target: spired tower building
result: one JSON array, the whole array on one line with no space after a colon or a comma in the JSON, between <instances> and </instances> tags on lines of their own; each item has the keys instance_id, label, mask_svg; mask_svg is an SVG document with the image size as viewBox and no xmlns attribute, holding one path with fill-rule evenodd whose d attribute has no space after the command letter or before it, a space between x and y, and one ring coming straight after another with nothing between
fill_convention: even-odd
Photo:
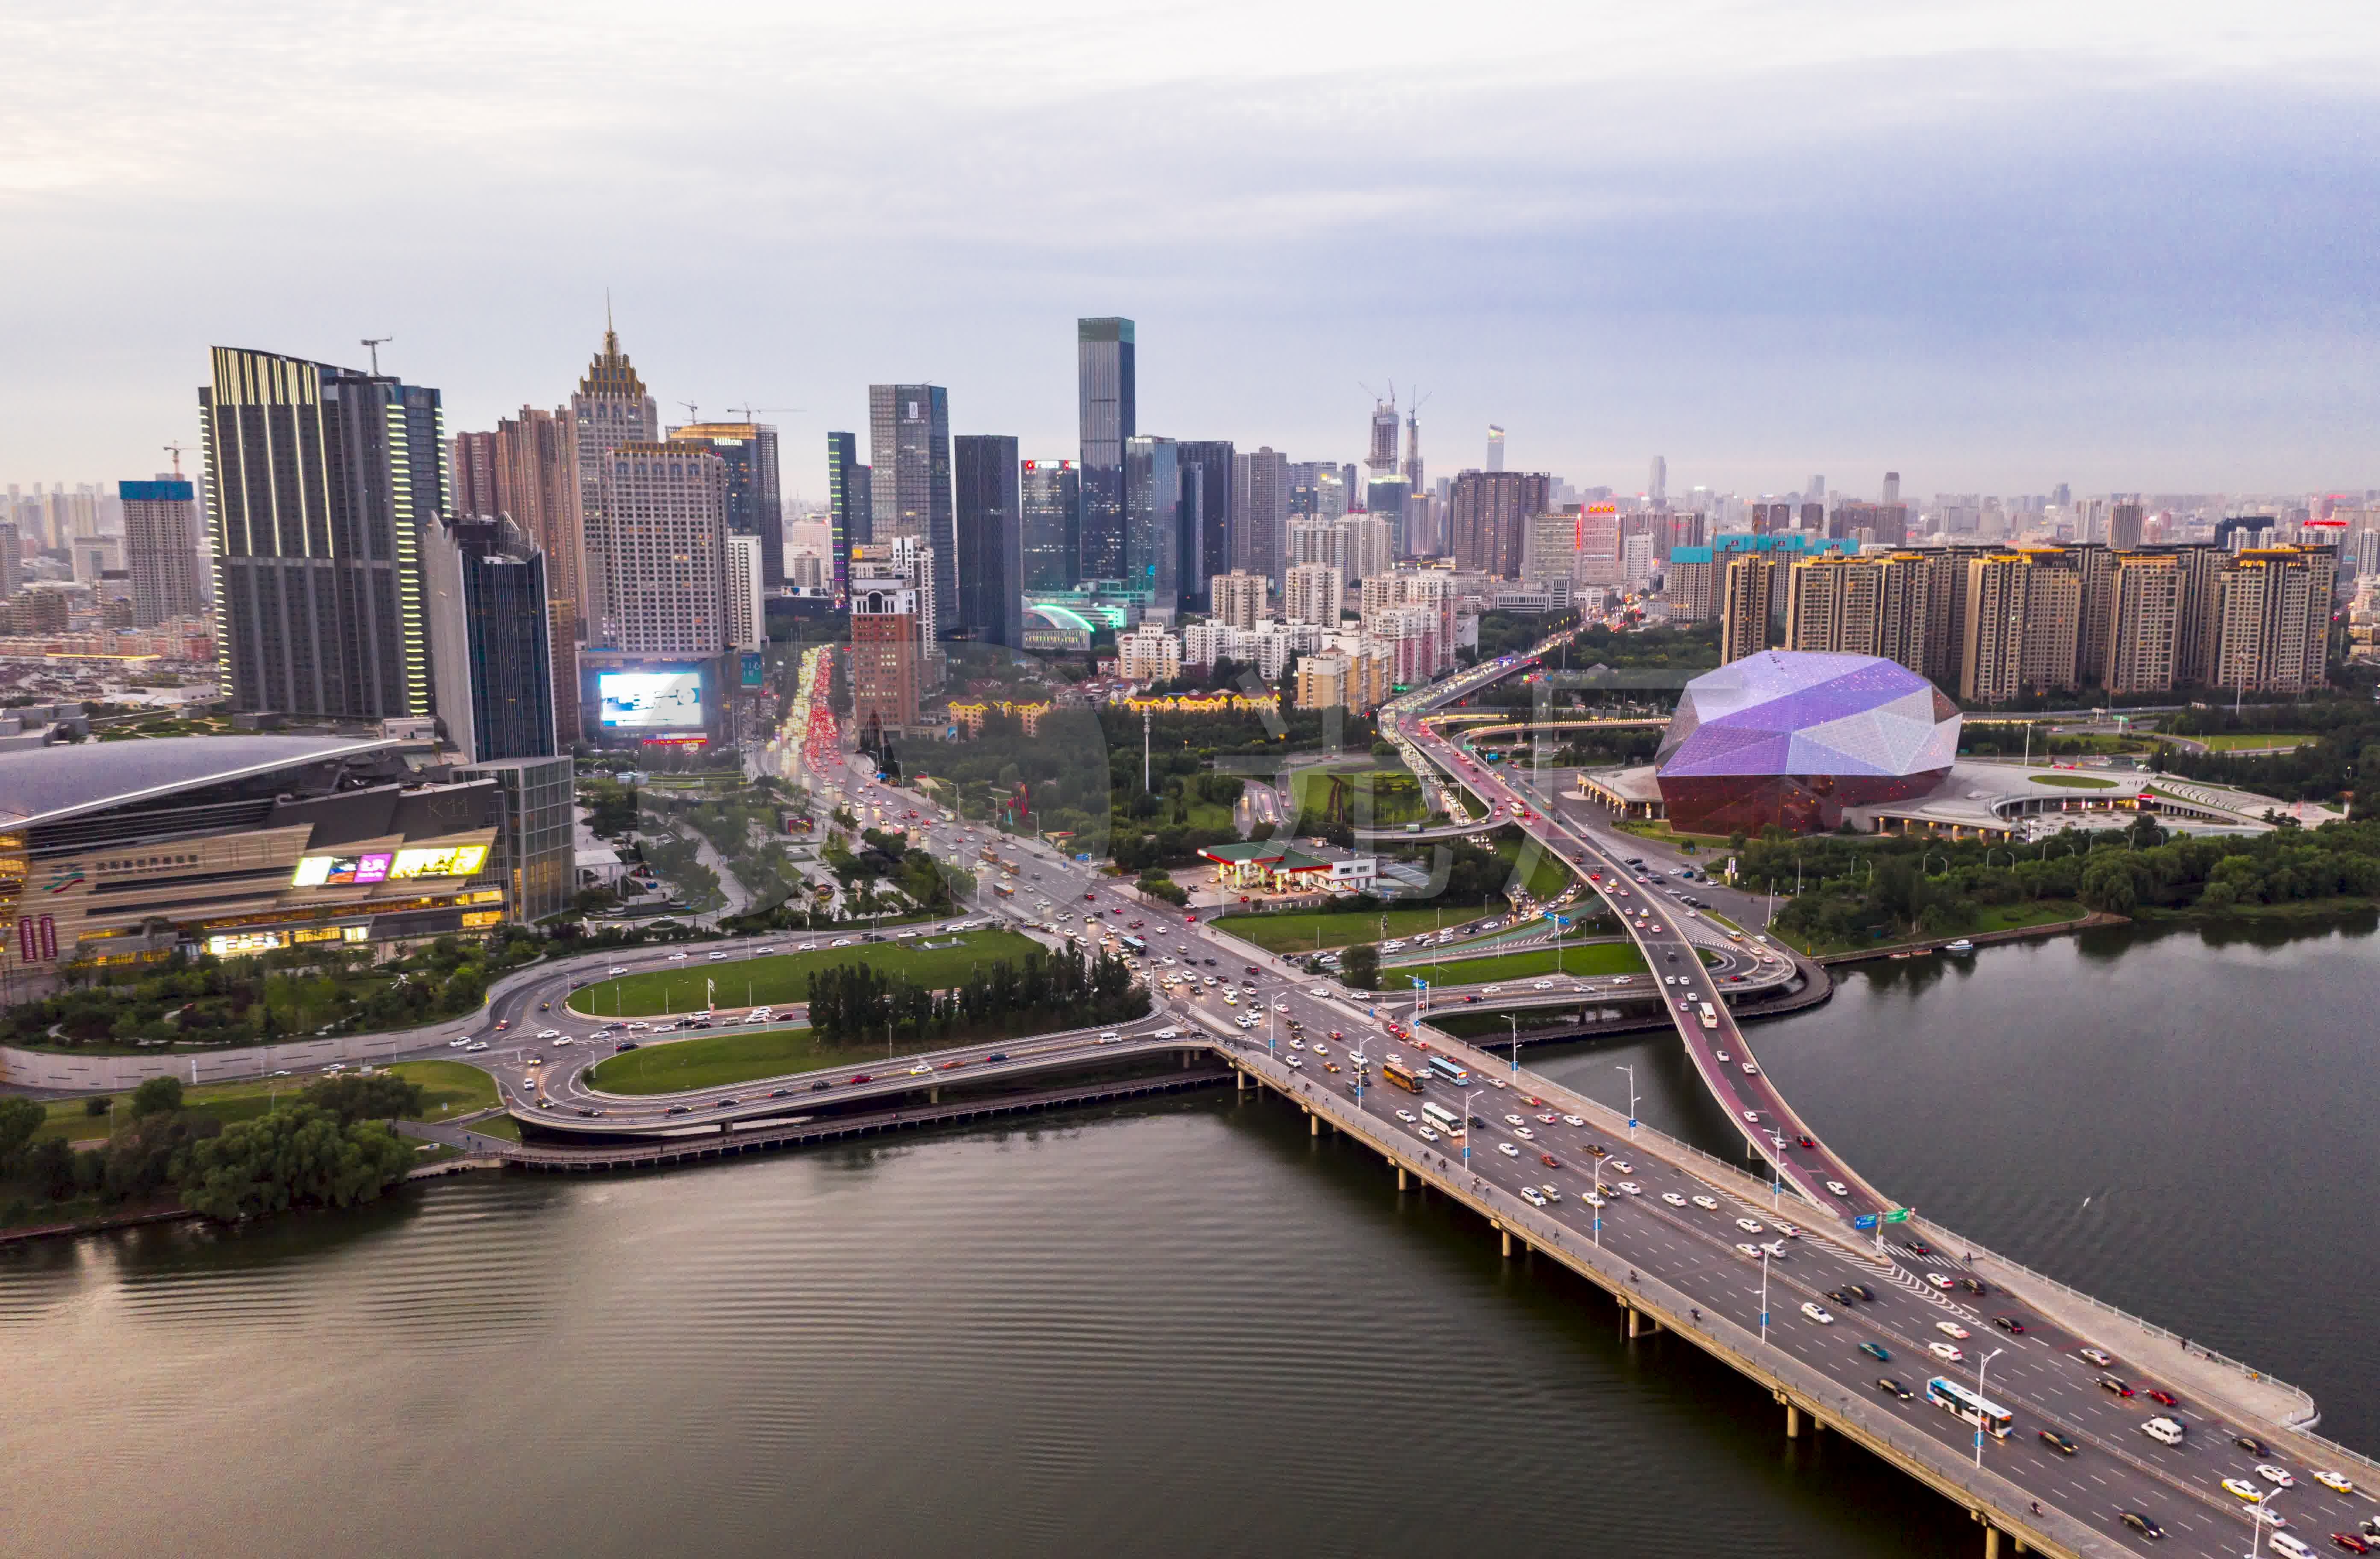
<instances>
[{"instance_id":1,"label":"spired tower building","mask_svg":"<svg viewBox=\"0 0 2380 1559\"><path fill-rule=\"evenodd\" d=\"M624 443L656 443L662 438L657 405L625 354L608 319L601 349L593 359L570 404L577 436L581 518L584 536L587 598L580 606L590 644L616 644L620 631L617 605L610 598L612 528L603 511L603 477L610 453Z\"/></svg>"}]
</instances>

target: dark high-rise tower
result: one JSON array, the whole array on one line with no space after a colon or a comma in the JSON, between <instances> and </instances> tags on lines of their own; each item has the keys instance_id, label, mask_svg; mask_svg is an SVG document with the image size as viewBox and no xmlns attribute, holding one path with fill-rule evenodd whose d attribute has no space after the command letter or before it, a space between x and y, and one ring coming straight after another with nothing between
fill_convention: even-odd
<instances>
[{"instance_id":1,"label":"dark high-rise tower","mask_svg":"<svg viewBox=\"0 0 2380 1559\"><path fill-rule=\"evenodd\" d=\"M880 384L870 386L872 540L879 544L907 538L933 550L932 589L937 621L947 625L957 622L955 538L953 534L951 453L947 390L929 384Z\"/></svg>"},{"instance_id":2,"label":"dark high-rise tower","mask_svg":"<svg viewBox=\"0 0 2380 1559\"><path fill-rule=\"evenodd\" d=\"M1208 578L1233 568L1233 444L1228 441L1190 441L1176 446L1184 475L1184 502L1197 502L1196 514L1184 514L1183 535L1186 544L1196 541L1196 558L1185 555L1180 585L1184 600L1205 601Z\"/></svg>"},{"instance_id":3,"label":"dark high-rise tower","mask_svg":"<svg viewBox=\"0 0 2380 1559\"><path fill-rule=\"evenodd\" d=\"M1128 587L1150 592L1151 606L1170 610L1178 603L1182 487L1176 441L1163 437L1135 435L1125 441L1125 539L1124 575Z\"/></svg>"},{"instance_id":4,"label":"dark high-rise tower","mask_svg":"<svg viewBox=\"0 0 2380 1559\"><path fill-rule=\"evenodd\" d=\"M555 755L557 743L545 555L510 517L462 518L424 527L423 547L439 715L451 743L471 761Z\"/></svg>"},{"instance_id":5,"label":"dark high-rise tower","mask_svg":"<svg viewBox=\"0 0 2380 1559\"><path fill-rule=\"evenodd\" d=\"M830 431L827 436L832 590L839 600L847 595L851 549L872 542L871 468L857 460L856 434L845 431Z\"/></svg>"},{"instance_id":6,"label":"dark high-rise tower","mask_svg":"<svg viewBox=\"0 0 2380 1559\"><path fill-rule=\"evenodd\" d=\"M959 613L956 625L962 637L1022 648L1024 555L1017 439L1012 436L973 435L955 438L953 461Z\"/></svg>"},{"instance_id":7,"label":"dark high-rise tower","mask_svg":"<svg viewBox=\"0 0 2380 1559\"><path fill-rule=\"evenodd\" d=\"M1066 590L1076 583L1079 562L1080 483L1078 466L1071 460L1023 462L1021 479L1024 588L1038 592Z\"/></svg>"},{"instance_id":8,"label":"dark high-rise tower","mask_svg":"<svg viewBox=\"0 0 2380 1559\"><path fill-rule=\"evenodd\" d=\"M422 572L423 534L447 508L440 393L365 372L258 351L217 347L212 350L212 382L200 390L211 546L217 578L223 645L234 710L362 719L430 716L434 700Z\"/></svg>"},{"instance_id":9,"label":"dark high-rise tower","mask_svg":"<svg viewBox=\"0 0 2380 1559\"><path fill-rule=\"evenodd\" d=\"M1135 326L1127 318L1078 319L1078 375L1082 507L1080 576L1085 579L1121 579L1125 574L1123 444L1136 433Z\"/></svg>"}]
</instances>

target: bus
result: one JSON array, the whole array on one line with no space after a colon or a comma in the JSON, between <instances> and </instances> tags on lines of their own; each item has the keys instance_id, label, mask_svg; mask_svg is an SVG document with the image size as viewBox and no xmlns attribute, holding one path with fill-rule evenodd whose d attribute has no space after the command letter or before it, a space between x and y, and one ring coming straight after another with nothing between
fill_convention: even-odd
<instances>
[{"instance_id":1,"label":"bus","mask_svg":"<svg viewBox=\"0 0 2380 1559\"><path fill-rule=\"evenodd\" d=\"M1472 1079L1466 1069L1444 1055L1433 1053L1428 1058L1428 1068L1430 1074L1459 1087L1468 1085Z\"/></svg>"},{"instance_id":2,"label":"bus","mask_svg":"<svg viewBox=\"0 0 2380 1559\"><path fill-rule=\"evenodd\" d=\"M1713 1003L1702 1000L1699 1004L1699 1016L1702 1026L1706 1030L1716 1030L1718 1026L1716 1012Z\"/></svg>"},{"instance_id":3,"label":"bus","mask_svg":"<svg viewBox=\"0 0 2380 1559\"><path fill-rule=\"evenodd\" d=\"M1013 876L1020 874L1020 868L1017 863L1012 859L1002 859L1000 863L1000 868L1003 873Z\"/></svg>"},{"instance_id":4,"label":"bus","mask_svg":"<svg viewBox=\"0 0 2380 1559\"><path fill-rule=\"evenodd\" d=\"M1929 1380L1926 1389L1927 1400L2001 1439L2011 1432L2011 1416L2007 1410L1952 1381L1937 1376Z\"/></svg>"},{"instance_id":5,"label":"bus","mask_svg":"<svg viewBox=\"0 0 2380 1559\"><path fill-rule=\"evenodd\" d=\"M1408 1064L1399 1061L1390 1061L1383 1064L1381 1070L1385 1081L1415 1094L1422 1093L1424 1074L1416 1073Z\"/></svg>"},{"instance_id":6,"label":"bus","mask_svg":"<svg viewBox=\"0 0 2380 1559\"><path fill-rule=\"evenodd\" d=\"M1147 954L1148 949L1146 940L1136 936L1126 935L1120 937L1121 945L1135 957L1141 957Z\"/></svg>"},{"instance_id":7,"label":"bus","mask_svg":"<svg viewBox=\"0 0 2380 1559\"><path fill-rule=\"evenodd\" d=\"M989 864L997 861L997 852L993 847L987 845L980 848L978 852L978 858Z\"/></svg>"},{"instance_id":8,"label":"bus","mask_svg":"<svg viewBox=\"0 0 2380 1559\"><path fill-rule=\"evenodd\" d=\"M1002 882L993 884L993 889L996 895L1004 898L1013 898L1014 894L1014 888L1006 883Z\"/></svg>"},{"instance_id":9,"label":"bus","mask_svg":"<svg viewBox=\"0 0 2380 1559\"><path fill-rule=\"evenodd\" d=\"M1421 1113L1427 1122L1446 1137L1459 1139L1464 1135L1464 1126L1461 1118L1446 1107L1435 1102L1428 1102L1422 1105Z\"/></svg>"}]
</instances>

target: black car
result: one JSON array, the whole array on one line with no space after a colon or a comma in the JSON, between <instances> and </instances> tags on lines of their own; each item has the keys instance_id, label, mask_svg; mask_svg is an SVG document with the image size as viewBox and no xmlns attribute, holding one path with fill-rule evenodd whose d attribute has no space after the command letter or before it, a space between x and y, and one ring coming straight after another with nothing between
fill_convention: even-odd
<instances>
[{"instance_id":1,"label":"black car","mask_svg":"<svg viewBox=\"0 0 2380 1559\"><path fill-rule=\"evenodd\" d=\"M1930 1245L1921 1240L1911 1240L1906 1247L1912 1253L1920 1256L1929 1256L1934 1253Z\"/></svg>"},{"instance_id":2,"label":"black car","mask_svg":"<svg viewBox=\"0 0 2380 1559\"><path fill-rule=\"evenodd\" d=\"M1473 1114L1468 1118L1468 1122L1471 1127L1485 1129L1488 1124L1485 1118Z\"/></svg>"},{"instance_id":3,"label":"black car","mask_svg":"<svg viewBox=\"0 0 2380 1559\"><path fill-rule=\"evenodd\" d=\"M1864 1301L1873 1301L1875 1298L1874 1290L1868 1286L1861 1283L1851 1283L1844 1285L1846 1291L1854 1295Z\"/></svg>"},{"instance_id":4,"label":"black car","mask_svg":"<svg viewBox=\"0 0 2380 1559\"><path fill-rule=\"evenodd\" d=\"M1854 1302L1854 1298L1846 1290L1842 1289L1826 1290L1824 1297L1838 1305L1848 1308Z\"/></svg>"},{"instance_id":5,"label":"black car","mask_svg":"<svg viewBox=\"0 0 2380 1559\"><path fill-rule=\"evenodd\" d=\"M2241 1432L2234 1434L2233 1443L2238 1446L2260 1456L2270 1456L2271 1448L2259 1438L2252 1433Z\"/></svg>"},{"instance_id":6,"label":"black car","mask_svg":"<svg viewBox=\"0 0 2380 1559\"><path fill-rule=\"evenodd\" d=\"M2143 1513L2129 1510L2119 1511L2119 1518L2125 1526L2151 1539L2161 1539L2164 1535L2162 1527L2154 1519Z\"/></svg>"},{"instance_id":7,"label":"black car","mask_svg":"<svg viewBox=\"0 0 2380 1559\"><path fill-rule=\"evenodd\" d=\"M782 1098L791 1096L794 1091L789 1088L781 1088L772 1091L769 1096L772 1098Z\"/></svg>"},{"instance_id":8,"label":"black car","mask_svg":"<svg viewBox=\"0 0 2380 1559\"><path fill-rule=\"evenodd\" d=\"M2015 1316L2007 1314L1995 1314L1992 1319L1995 1325L2011 1335L2021 1335L2026 1334L2026 1327L2023 1322Z\"/></svg>"},{"instance_id":9,"label":"black car","mask_svg":"<svg viewBox=\"0 0 2380 1559\"><path fill-rule=\"evenodd\" d=\"M2098 1377L2098 1384L2104 1389L2121 1398L2131 1398L2135 1394L2133 1388L2125 1381L2111 1374L2103 1374Z\"/></svg>"},{"instance_id":10,"label":"black car","mask_svg":"<svg viewBox=\"0 0 2380 1559\"><path fill-rule=\"evenodd\" d=\"M577 1116L584 1118L598 1118L601 1113L599 1109L585 1107L579 1107L575 1111Z\"/></svg>"},{"instance_id":11,"label":"black car","mask_svg":"<svg viewBox=\"0 0 2380 1559\"><path fill-rule=\"evenodd\" d=\"M810 1092L822 1092L827 1090L832 1085L829 1080L820 1080L813 1082L810 1086Z\"/></svg>"},{"instance_id":12,"label":"black car","mask_svg":"<svg viewBox=\"0 0 2380 1559\"><path fill-rule=\"evenodd\" d=\"M682 1105L669 1106L664 1112L666 1116L677 1116L690 1113L689 1106Z\"/></svg>"},{"instance_id":13,"label":"black car","mask_svg":"<svg viewBox=\"0 0 2380 1559\"><path fill-rule=\"evenodd\" d=\"M1876 1387L1880 1393L1905 1401L1912 1400L1913 1395L1905 1384L1890 1377L1878 1377L1876 1382Z\"/></svg>"},{"instance_id":14,"label":"black car","mask_svg":"<svg viewBox=\"0 0 2380 1559\"><path fill-rule=\"evenodd\" d=\"M2063 1455L2071 1456L2076 1454L2078 1447L2074 1441L2054 1430L2043 1429L2038 1432L2038 1437L2042 1443Z\"/></svg>"},{"instance_id":15,"label":"black car","mask_svg":"<svg viewBox=\"0 0 2380 1559\"><path fill-rule=\"evenodd\" d=\"M995 1052L988 1055L985 1058L987 1064L1003 1062L1010 1058L1006 1052Z\"/></svg>"},{"instance_id":16,"label":"black car","mask_svg":"<svg viewBox=\"0 0 2380 1559\"><path fill-rule=\"evenodd\" d=\"M616 1052L625 1052L636 1050L639 1047L638 1042L632 1040L622 1040L615 1047Z\"/></svg>"},{"instance_id":17,"label":"black car","mask_svg":"<svg viewBox=\"0 0 2380 1559\"><path fill-rule=\"evenodd\" d=\"M1959 1278L1959 1285L1972 1294L1978 1296L1986 1296L1989 1290L1986 1285L1979 1279L1970 1275Z\"/></svg>"},{"instance_id":18,"label":"black car","mask_svg":"<svg viewBox=\"0 0 2380 1559\"><path fill-rule=\"evenodd\" d=\"M726 1107L739 1105L741 1101L734 1097L725 1097L714 1102L713 1107Z\"/></svg>"}]
</instances>

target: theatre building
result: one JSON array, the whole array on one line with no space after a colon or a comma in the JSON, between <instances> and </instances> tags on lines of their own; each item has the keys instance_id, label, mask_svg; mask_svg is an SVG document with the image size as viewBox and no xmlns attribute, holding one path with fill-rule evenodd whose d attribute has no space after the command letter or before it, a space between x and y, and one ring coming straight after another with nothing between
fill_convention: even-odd
<instances>
[{"instance_id":1,"label":"theatre building","mask_svg":"<svg viewBox=\"0 0 2380 1559\"><path fill-rule=\"evenodd\" d=\"M509 887L539 876L542 864L513 857L550 848L549 830L506 813L539 788L506 785L499 775L417 770L419 743L245 734L103 743L0 752L0 909L7 934L0 960L9 970L48 973L64 962L119 963L165 958L179 950L231 956L316 944L362 945L381 956L446 933L483 930L517 916Z\"/></svg>"}]
</instances>

